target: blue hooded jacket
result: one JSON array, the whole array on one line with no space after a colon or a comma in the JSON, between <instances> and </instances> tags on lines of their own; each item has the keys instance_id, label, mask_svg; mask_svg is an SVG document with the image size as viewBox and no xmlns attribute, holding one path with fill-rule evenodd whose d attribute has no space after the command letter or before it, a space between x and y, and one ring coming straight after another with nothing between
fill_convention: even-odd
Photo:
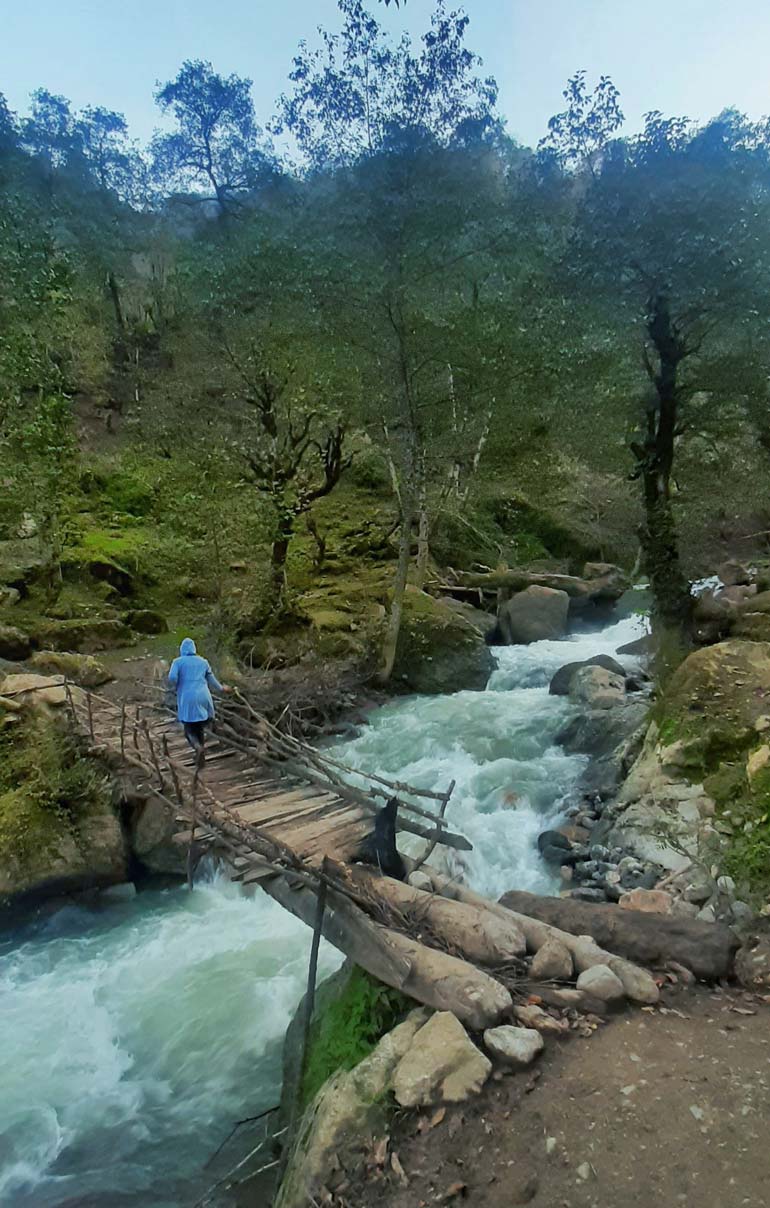
<instances>
[{"instance_id":1,"label":"blue hooded jacket","mask_svg":"<svg viewBox=\"0 0 770 1208\"><path fill-rule=\"evenodd\" d=\"M177 697L177 714L179 722L186 723L206 721L214 718L214 706L210 689L222 692L222 687L215 677L207 660L197 655L195 643L189 638L185 638L180 647L180 656L175 659L170 668L168 680L170 685L176 689Z\"/></svg>"}]
</instances>

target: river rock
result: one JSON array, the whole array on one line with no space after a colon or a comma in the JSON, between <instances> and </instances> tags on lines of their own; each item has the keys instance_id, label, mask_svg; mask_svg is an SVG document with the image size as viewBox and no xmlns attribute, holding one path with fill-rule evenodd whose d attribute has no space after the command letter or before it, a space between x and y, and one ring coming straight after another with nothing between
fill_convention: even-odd
<instances>
[{"instance_id":1,"label":"river rock","mask_svg":"<svg viewBox=\"0 0 770 1208\"><path fill-rule=\"evenodd\" d=\"M597 887L581 886L568 892L569 897L577 901L592 903L601 903L605 901L605 894L603 889Z\"/></svg>"},{"instance_id":2,"label":"river rock","mask_svg":"<svg viewBox=\"0 0 770 1208\"><path fill-rule=\"evenodd\" d=\"M572 956L568 948L557 940L553 939L546 942L535 954L532 960L530 971L530 976L536 980L555 980L566 981L571 979L573 975L573 961Z\"/></svg>"},{"instance_id":3,"label":"river rock","mask_svg":"<svg viewBox=\"0 0 770 1208\"><path fill-rule=\"evenodd\" d=\"M576 671L571 680L569 688L569 695L575 701L586 705L591 709L610 709L624 702L626 695L625 680L622 675L618 675L602 666L588 665Z\"/></svg>"},{"instance_id":4,"label":"river rock","mask_svg":"<svg viewBox=\"0 0 770 1208\"><path fill-rule=\"evenodd\" d=\"M397 1102L404 1107L461 1102L480 1091L492 1070L491 1062L475 1046L456 1017L450 1011L436 1012L415 1036L406 1054L396 1068L393 1078L393 1089Z\"/></svg>"},{"instance_id":5,"label":"river rock","mask_svg":"<svg viewBox=\"0 0 770 1208\"><path fill-rule=\"evenodd\" d=\"M543 1036L529 1028L504 1025L484 1031L484 1045L493 1057L511 1069L523 1069L530 1065L544 1049Z\"/></svg>"},{"instance_id":6,"label":"river rock","mask_svg":"<svg viewBox=\"0 0 770 1208\"><path fill-rule=\"evenodd\" d=\"M733 559L727 561L718 567L716 574L723 585L728 586L742 585L743 586L753 584L753 576L749 567L737 560Z\"/></svg>"},{"instance_id":7,"label":"river rock","mask_svg":"<svg viewBox=\"0 0 770 1208\"><path fill-rule=\"evenodd\" d=\"M556 672L550 681L549 694L565 696L569 694L571 683L576 673L585 667L595 666L602 667L616 675L625 678L625 670L622 665L610 656L601 654L586 660L567 663Z\"/></svg>"},{"instance_id":8,"label":"river rock","mask_svg":"<svg viewBox=\"0 0 770 1208\"><path fill-rule=\"evenodd\" d=\"M324 1084L302 1118L275 1203L275 1208L305 1208L314 1199L320 1203L327 1179L334 1170L349 1168L360 1158L361 1147L370 1143L387 1128L386 1096L391 1087L394 1072L425 1022L425 1011L414 1011L403 1022L380 1040L373 1052L350 1071L339 1071Z\"/></svg>"},{"instance_id":9,"label":"river rock","mask_svg":"<svg viewBox=\"0 0 770 1208\"><path fill-rule=\"evenodd\" d=\"M596 965L586 970L578 977L576 985L577 989L608 1004L621 1001L625 998L625 992L621 980L605 965Z\"/></svg>"},{"instance_id":10,"label":"river rock","mask_svg":"<svg viewBox=\"0 0 770 1208\"><path fill-rule=\"evenodd\" d=\"M566 592L546 587L530 586L502 604L498 616L500 631L507 644L528 644L539 640L559 638L566 633L569 609L569 597Z\"/></svg>"},{"instance_id":11,"label":"river rock","mask_svg":"<svg viewBox=\"0 0 770 1208\"><path fill-rule=\"evenodd\" d=\"M618 904L621 909L633 910L656 914L669 915L672 911L673 899L671 895L663 890L636 888L621 895Z\"/></svg>"}]
</instances>

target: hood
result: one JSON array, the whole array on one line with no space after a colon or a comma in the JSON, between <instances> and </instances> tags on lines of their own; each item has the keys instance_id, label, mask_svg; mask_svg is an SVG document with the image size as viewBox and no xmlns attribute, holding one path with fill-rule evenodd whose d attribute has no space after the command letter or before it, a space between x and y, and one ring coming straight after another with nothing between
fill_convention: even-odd
<instances>
[{"instance_id":1,"label":"hood","mask_svg":"<svg viewBox=\"0 0 770 1208\"><path fill-rule=\"evenodd\" d=\"M183 656L196 654L196 646L194 642L191 638L185 638L180 645L180 655Z\"/></svg>"}]
</instances>

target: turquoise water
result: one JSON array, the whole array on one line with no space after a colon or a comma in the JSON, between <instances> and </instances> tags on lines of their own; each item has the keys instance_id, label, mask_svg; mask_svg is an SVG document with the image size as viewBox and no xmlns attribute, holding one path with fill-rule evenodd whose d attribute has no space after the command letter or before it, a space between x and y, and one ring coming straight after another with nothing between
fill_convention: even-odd
<instances>
[{"instance_id":1,"label":"turquoise water","mask_svg":"<svg viewBox=\"0 0 770 1208\"><path fill-rule=\"evenodd\" d=\"M99 911L70 906L0 949L0 1017L3 1023L3 1060L0 1072L0 1203L20 1208L144 1205L161 1208L194 1203L206 1185L238 1160L232 1145L213 1169L203 1173L204 1163L236 1121L276 1103L280 1082L280 1043L307 980L309 930L264 895L249 897L227 880L214 877L195 887L141 893L134 900ZM341 958L324 944L320 964L329 973Z\"/></svg>"}]
</instances>

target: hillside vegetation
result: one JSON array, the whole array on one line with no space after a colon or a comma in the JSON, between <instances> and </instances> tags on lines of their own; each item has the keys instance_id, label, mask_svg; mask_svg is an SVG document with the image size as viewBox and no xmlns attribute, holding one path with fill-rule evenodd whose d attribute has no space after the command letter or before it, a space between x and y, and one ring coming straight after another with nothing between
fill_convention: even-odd
<instances>
[{"instance_id":1,"label":"hillside vegetation","mask_svg":"<svg viewBox=\"0 0 770 1208\"><path fill-rule=\"evenodd\" d=\"M606 78L592 92L580 72L568 83L564 106L538 149L521 148L507 134L496 108L497 89L466 44L467 19L439 5L422 43L393 45L357 0L340 0L340 25L317 51L302 43L275 116L254 114L249 81L190 61L155 94L166 124L147 149L134 145L122 115L96 107L74 112L67 100L40 89L25 116L0 103L0 620L47 647L86 649L122 644L132 632L189 629L257 664L296 659L309 649L379 661L385 679L394 665L404 585L422 586L439 568L547 564L576 567L588 558L634 564L641 545L661 619L687 625L687 578L706 573L737 540L747 556L763 547L770 527L767 296L770 279L770 133L729 109L703 127L652 113L641 135L624 139L619 95ZM292 141L293 158L278 153L270 137Z\"/></svg>"}]
</instances>

